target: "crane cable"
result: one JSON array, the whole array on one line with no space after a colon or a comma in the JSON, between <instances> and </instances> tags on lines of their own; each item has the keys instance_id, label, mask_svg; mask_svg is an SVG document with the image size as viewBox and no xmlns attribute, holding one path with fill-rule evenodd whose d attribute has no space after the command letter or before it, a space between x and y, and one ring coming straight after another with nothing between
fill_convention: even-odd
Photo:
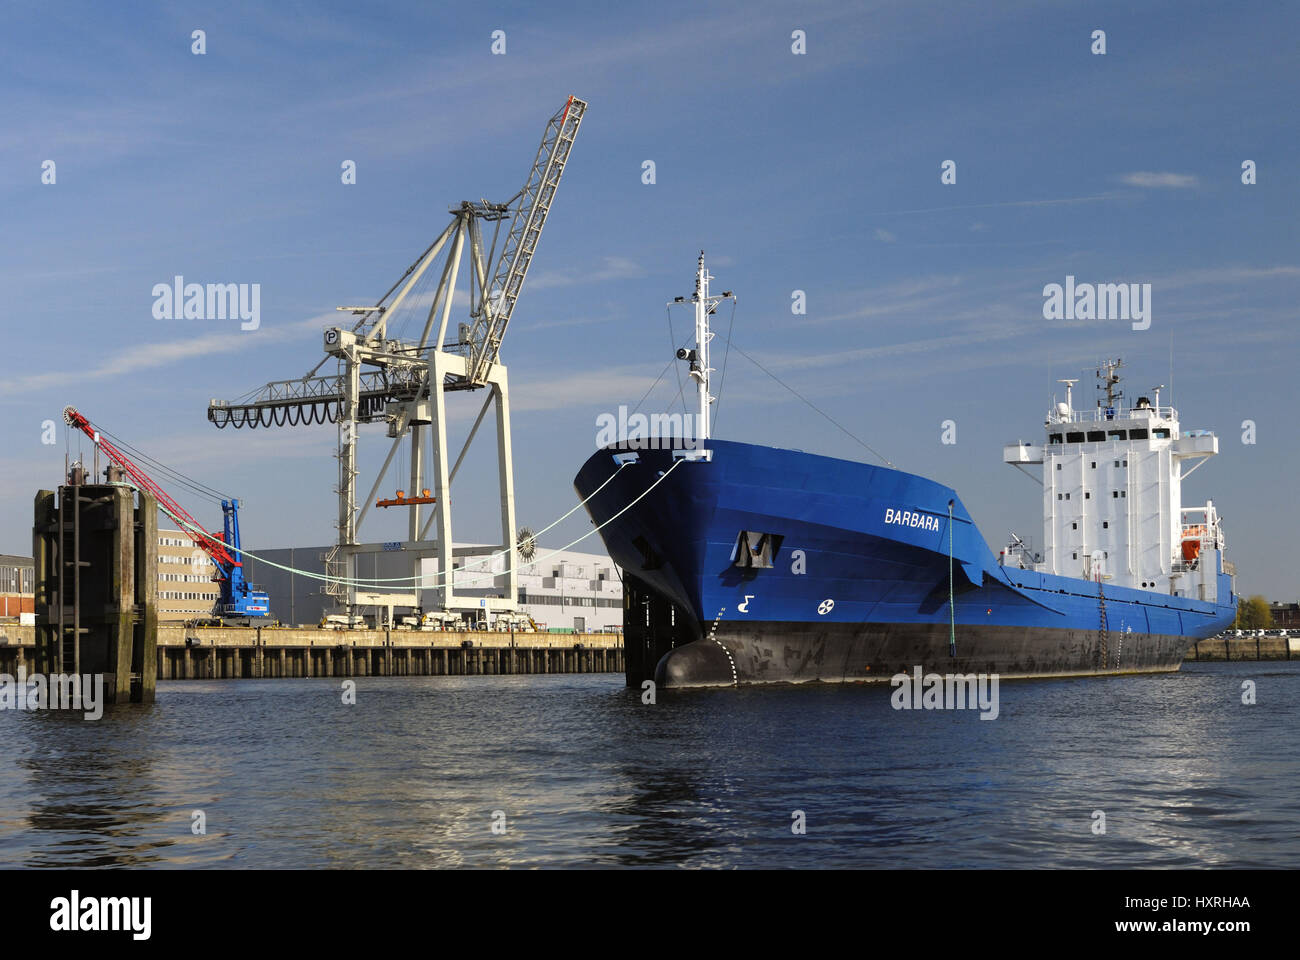
<instances>
[{"instance_id":1,"label":"crane cable","mask_svg":"<svg viewBox=\"0 0 1300 960\"><path fill-rule=\"evenodd\" d=\"M419 581L419 586L424 589L427 581L432 579L435 585L449 574L464 574L464 570L441 571L431 577L416 577L364 580L330 576L279 564L243 550L227 545L227 549L233 550L242 557L248 557L260 563L314 580L358 586L371 586L401 582ZM646 496L675 470L685 459L678 460L641 494L616 513L591 530L562 547L532 561L536 564L563 553L610 524ZM590 496L579 504L565 516L569 515L593 497L629 463L625 462ZM499 574L488 572L485 576L461 580L462 586L495 579ZM168 509L160 505L160 509L172 520L186 527L190 526L188 522L176 516ZM501 551L483 559L489 560L496 556L502 556L507 551Z\"/></svg>"}]
</instances>

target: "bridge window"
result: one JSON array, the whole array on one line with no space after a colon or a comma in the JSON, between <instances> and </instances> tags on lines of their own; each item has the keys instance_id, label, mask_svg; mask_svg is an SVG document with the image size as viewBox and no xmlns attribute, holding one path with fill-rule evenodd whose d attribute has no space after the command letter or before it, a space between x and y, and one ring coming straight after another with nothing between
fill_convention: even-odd
<instances>
[{"instance_id":1,"label":"bridge window","mask_svg":"<svg viewBox=\"0 0 1300 960\"><path fill-rule=\"evenodd\" d=\"M1137 440L1148 439L1148 430L1144 428L1136 428L1130 431L1130 439Z\"/></svg>"},{"instance_id":2,"label":"bridge window","mask_svg":"<svg viewBox=\"0 0 1300 960\"><path fill-rule=\"evenodd\" d=\"M1087 440L1090 442L1101 441L1105 441L1105 431L1089 431L1087 434Z\"/></svg>"},{"instance_id":3,"label":"bridge window","mask_svg":"<svg viewBox=\"0 0 1300 960\"><path fill-rule=\"evenodd\" d=\"M1063 439L1062 434L1058 433L1049 435L1049 443L1056 444L1062 443Z\"/></svg>"},{"instance_id":4,"label":"bridge window","mask_svg":"<svg viewBox=\"0 0 1300 960\"><path fill-rule=\"evenodd\" d=\"M1156 439L1168 439L1170 435L1169 429L1154 429L1154 435Z\"/></svg>"},{"instance_id":5,"label":"bridge window","mask_svg":"<svg viewBox=\"0 0 1300 960\"><path fill-rule=\"evenodd\" d=\"M1065 435L1068 443L1079 443L1084 442L1084 432L1070 432Z\"/></svg>"},{"instance_id":6,"label":"bridge window","mask_svg":"<svg viewBox=\"0 0 1300 960\"><path fill-rule=\"evenodd\" d=\"M1127 430L1112 430L1108 432L1108 436L1114 440L1123 440L1127 439Z\"/></svg>"}]
</instances>

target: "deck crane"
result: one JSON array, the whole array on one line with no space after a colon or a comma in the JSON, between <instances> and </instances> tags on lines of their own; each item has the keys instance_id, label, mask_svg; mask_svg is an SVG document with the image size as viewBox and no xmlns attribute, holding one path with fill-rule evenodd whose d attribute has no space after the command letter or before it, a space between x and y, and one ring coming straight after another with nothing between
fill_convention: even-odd
<instances>
[{"instance_id":1,"label":"deck crane","mask_svg":"<svg viewBox=\"0 0 1300 960\"><path fill-rule=\"evenodd\" d=\"M111 442L72 406L66 406L62 416L68 425L83 432L114 463L120 467L136 486L151 493L165 511L212 561L217 570L213 579L220 584L220 595L215 613L224 620L237 622L262 621L270 616L268 595L250 583L243 574L238 516L239 500L221 499L224 526L221 534L210 533L162 489L143 469Z\"/></svg>"},{"instance_id":2,"label":"deck crane","mask_svg":"<svg viewBox=\"0 0 1300 960\"><path fill-rule=\"evenodd\" d=\"M210 401L207 417L217 428L337 423L338 495L337 544L322 556L329 579L324 590L351 613L360 605L423 607L420 557L436 554L443 574L453 569L455 556L480 551L453 548L450 486L490 407L495 407L503 566L496 579L500 598L458 597L449 577L439 577L432 606L445 610L511 611L516 607L517 587L513 475L506 367L500 361L500 350L588 104L572 95L550 119L523 188L506 202L466 201L450 208L451 222L373 306L344 306L337 309L359 317L350 328L332 327L324 330L324 358L299 380L272 381L233 402ZM423 495L379 502L409 510L406 541L362 544L357 534L402 443L409 442L410 486L398 485ZM413 574L401 592L359 592L355 578L356 555L401 549L411 554ZM356 490L358 425L383 421L393 443L359 511ZM392 337L390 327L410 292L441 256L441 275L417 339ZM446 394L483 388L489 391L457 458L448 457ZM450 315L465 247L469 247L469 323L460 322L448 338ZM318 374L331 357L337 360L337 374ZM506 220L510 223L498 253L497 243ZM485 246L485 224L491 225L491 241ZM426 491L428 478L433 480L432 497ZM435 539L426 537L436 523Z\"/></svg>"}]
</instances>

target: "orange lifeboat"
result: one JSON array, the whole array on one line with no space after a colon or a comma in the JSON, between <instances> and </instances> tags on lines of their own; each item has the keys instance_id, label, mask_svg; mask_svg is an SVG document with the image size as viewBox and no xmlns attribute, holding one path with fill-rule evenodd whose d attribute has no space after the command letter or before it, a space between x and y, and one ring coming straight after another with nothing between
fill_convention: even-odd
<instances>
[{"instance_id":1,"label":"orange lifeboat","mask_svg":"<svg viewBox=\"0 0 1300 960\"><path fill-rule=\"evenodd\" d=\"M1205 525L1193 525L1184 528L1183 538L1181 544L1182 554L1184 562L1191 563L1198 559L1201 550L1202 538L1206 536L1208 532Z\"/></svg>"}]
</instances>

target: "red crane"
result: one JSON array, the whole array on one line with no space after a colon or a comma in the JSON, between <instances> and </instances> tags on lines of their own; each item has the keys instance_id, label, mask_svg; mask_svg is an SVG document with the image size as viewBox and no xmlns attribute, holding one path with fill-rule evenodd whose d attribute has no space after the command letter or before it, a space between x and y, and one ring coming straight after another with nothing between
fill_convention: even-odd
<instances>
[{"instance_id":1,"label":"red crane","mask_svg":"<svg viewBox=\"0 0 1300 960\"><path fill-rule=\"evenodd\" d=\"M102 436L84 416L71 406L66 406L62 414L67 424L82 431L115 463L129 475L136 486L152 494L173 518L183 522L179 524L196 545L211 557L220 569L229 566L237 567L242 565L227 549L226 545L219 535L211 534L177 503L134 462L114 445Z\"/></svg>"}]
</instances>

